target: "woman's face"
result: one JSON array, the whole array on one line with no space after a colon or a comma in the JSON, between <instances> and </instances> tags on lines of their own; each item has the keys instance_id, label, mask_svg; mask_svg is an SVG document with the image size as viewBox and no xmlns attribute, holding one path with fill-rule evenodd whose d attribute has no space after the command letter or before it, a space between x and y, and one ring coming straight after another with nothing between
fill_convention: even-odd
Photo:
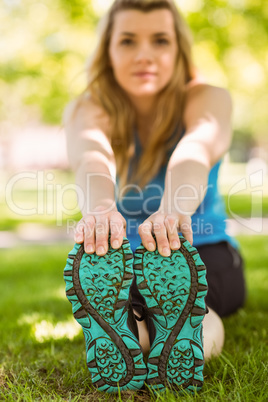
<instances>
[{"instance_id":1,"label":"woman's face","mask_svg":"<svg viewBox=\"0 0 268 402\"><path fill-rule=\"evenodd\" d=\"M174 72L176 58L178 50L173 17L170 11L166 9L160 9L146 13L135 10L127 10L121 11L116 14L109 49L110 60L113 70L115 78L120 86L127 92L130 97L138 98L142 97L155 96L169 83Z\"/></svg>"}]
</instances>

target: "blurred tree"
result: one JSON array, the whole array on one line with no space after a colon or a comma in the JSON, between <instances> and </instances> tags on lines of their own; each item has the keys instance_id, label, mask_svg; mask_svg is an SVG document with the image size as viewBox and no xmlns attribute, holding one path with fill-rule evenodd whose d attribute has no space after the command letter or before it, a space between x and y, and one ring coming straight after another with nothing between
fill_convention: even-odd
<instances>
[{"instance_id":1,"label":"blurred tree","mask_svg":"<svg viewBox=\"0 0 268 402\"><path fill-rule=\"evenodd\" d=\"M75 81L75 76L82 73L85 58L94 45L95 36L94 31L97 20L89 2L84 0L65 1L61 0L44 0L40 1L28 0L6 0L0 4L0 94L3 101L0 108L0 119L8 118L21 123L31 118L38 118L49 123L60 123L63 106L72 94L81 90L84 85L79 79Z\"/></svg>"},{"instance_id":2,"label":"blurred tree","mask_svg":"<svg viewBox=\"0 0 268 402\"><path fill-rule=\"evenodd\" d=\"M268 55L267 51L268 45L268 3L261 0L224 0L196 1L197 9L186 14L186 18L193 31L195 43L194 51L196 63L210 83L226 87L231 91L234 102L234 125L240 138L242 132L253 134L260 139L266 140L268 100Z\"/></svg>"},{"instance_id":3,"label":"blurred tree","mask_svg":"<svg viewBox=\"0 0 268 402\"><path fill-rule=\"evenodd\" d=\"M23 124L30 119L39 119L50 124L60 124L63 107L69 100L83 89L85 84L85 76L84 69L85 61L92 51L96 42L96 26L100 16L112 1L106 0L3 0L0 6L0 94L2 102L0 106L0 118ZM176 0L192 30L195 44L194 53L196 63L209 83L227 88L231 91L235 104L234 124L237 131L253 134L260 139L266 138L268 101L268 52L268 1L257 0Z\"/></svg>"}]
</instances>

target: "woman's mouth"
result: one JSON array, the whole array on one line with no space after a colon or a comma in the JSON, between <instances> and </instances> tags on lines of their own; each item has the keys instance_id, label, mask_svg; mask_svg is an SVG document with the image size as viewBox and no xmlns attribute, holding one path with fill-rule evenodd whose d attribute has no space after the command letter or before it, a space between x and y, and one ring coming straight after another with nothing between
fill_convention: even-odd
<instances>
[{"instance_id":1,"label":"woman's mouth","mask_svg":"<svg viewBox=\"0 0 268 402\"><path fill-rule=\"evenodd\" d=\"M145 72L139 72L134 74L134 76L141 78L151 78L156 76L156 74L154 73L143 71Z\"/></svg>"}]
</instances>

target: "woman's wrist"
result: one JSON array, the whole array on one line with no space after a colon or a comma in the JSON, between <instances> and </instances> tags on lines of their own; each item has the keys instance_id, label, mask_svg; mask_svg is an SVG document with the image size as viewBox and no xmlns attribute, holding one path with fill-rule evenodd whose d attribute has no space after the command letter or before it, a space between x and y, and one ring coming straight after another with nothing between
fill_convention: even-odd
<instances>
[{"instance_id":1,"label":"woman's wrist","mask_svg":"<svg viewBox=\"0 0 268 402\"><path fill-rule=\"evenodd\" d=\"M83 216L85 216L91 214L95 214L99 212L103 214L103 213L116 212L118 211L117 206L115 200L111 199L105 199L98 201L98 203L91 204L90 208L86 209L85 208L82 212Z\"/></svg>"}]
</instances>

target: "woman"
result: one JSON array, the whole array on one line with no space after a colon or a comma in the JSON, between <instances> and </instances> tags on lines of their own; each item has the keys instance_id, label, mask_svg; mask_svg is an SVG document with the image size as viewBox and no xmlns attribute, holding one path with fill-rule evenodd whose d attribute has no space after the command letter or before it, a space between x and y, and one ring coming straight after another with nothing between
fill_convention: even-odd
<instances>
[{"instance_id":1,"label":"woman","mask_svg":"<svg viewBox=\"0 0 268 402\"><path fill-rule=\"evenodd\" d=\"M198 76L193 64L188 30L172 0L115 0L104 21L99 43L88 69L88 87L79 99L67 106L64 116L70 163L76 174L78 197L83 217L77 226L74 250L70 253L65 272L67 298L72 302L74 316L83 328L86 342L87 362L94 385L106 392L141 388L144 382L153 389L177 388L192 391L201 389L203 381L204 349L206 358L220 353L223 345L224 331L220 317L236 311L244 302L245 290L242 263L235 241L226 234L224 206L217 188L217 179L220 160L231 144L231 100L226 90L205 84Z\"/></svg>"}]
</instances>

